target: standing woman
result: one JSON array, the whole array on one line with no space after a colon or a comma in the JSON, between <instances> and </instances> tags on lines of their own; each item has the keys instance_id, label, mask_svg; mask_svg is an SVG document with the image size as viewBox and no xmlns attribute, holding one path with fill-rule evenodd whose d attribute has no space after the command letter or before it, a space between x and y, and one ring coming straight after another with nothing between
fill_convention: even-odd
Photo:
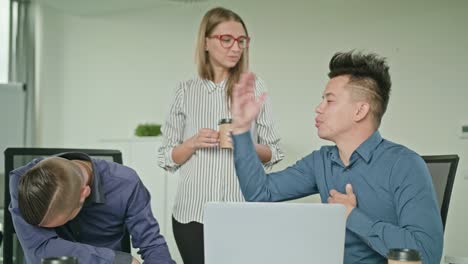
<instances>
[{"instance_id":1,"label":"standing woman","mask_svg":"<svg viewBox=\"0 0 468 264\"><path fill-rule=\"evenodd\" d=\"M244 201L235 172L232 149L219 148L218 122L222 119L231 117L230 104L233 86L238 82L241 73L248 71L248 51L250 39L245 24L237 14L230 10L218 7L208 11L202 19L199 31L196 52L198 71L198 77L181 83L176 90L175 99L172 103L168 117L162 128L163 143L159 151L159 165L169 171L181 170L178 189L173 210L173 231L178 248L185 264L204 264L203 231L203 210L206 203L212 201L235 202ZM273 124L270 104L268 100L252 126L256 151L260 159L267 168L283 159L283 154L278 145L279 138ZM256 97L266 91L262 80L256 78Z\"/></svg>"}]
</instances>

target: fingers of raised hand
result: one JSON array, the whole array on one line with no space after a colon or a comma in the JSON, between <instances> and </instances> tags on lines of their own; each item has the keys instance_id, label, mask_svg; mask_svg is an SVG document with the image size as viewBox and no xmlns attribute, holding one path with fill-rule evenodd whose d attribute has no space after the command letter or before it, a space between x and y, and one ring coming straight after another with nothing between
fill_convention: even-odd
<instances>
[{"instance_id":1,"label":"fingers of raised hand","mask_svg":"<svg viewBox=\"0 0 468 264\"><path fill-rule=\"evenodd\" d=\"M255 75L251 72L249 72L247 76L247 87L252 88L254 88L255 84Z\"/></svg>"},{"instance_id":2,"label":"fingers of raised hand","mask_svg":"<svg viewBox=\"0 0 468 264\"><path fill-rule=\"evenodd\" d=\"M254 91L255 83L255 76L252 72L242 73L237 85L239 86L236 88L241 94L253 92Z\"/></svg>"},{"instance_id":3,"label":"fingers of raised hand","mask_svg":"<svg viewBox=\"0 0 468 264\"><path fill-rule=\"evenodd\" d=\"M259 97L258 99L258 103L260 106L263 105L263 104L266 99L267 95L266 93L262 93Z\"/></svg>"}]
</instances>

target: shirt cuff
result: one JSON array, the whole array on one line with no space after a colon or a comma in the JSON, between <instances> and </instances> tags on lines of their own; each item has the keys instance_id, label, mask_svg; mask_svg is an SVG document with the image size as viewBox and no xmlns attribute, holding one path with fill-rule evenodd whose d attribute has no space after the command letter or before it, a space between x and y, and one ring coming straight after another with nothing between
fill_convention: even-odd
<instances>
[{"instance_id":1,"label":"shirt cuff","mask_svg":"<svg viewBox=\"0 0 468 264\"><path fill-rule=\"evenodd\" d=\"M115 253L115 264L131 264L133 260L133 256L130 254L125 252L119 251L114 251Z\"/></svg>"},{"instance_id":2,"label":"shirt cuff","mask_svg":"<svg viewBox=\"0 0 468 264\"><path fill-rule=\"evenodd\" d=\"M266 162L263 166L267 169L271 169L273 166L274 165L279 162L284 158L284 156L283 152L279 149L277 145L267 145L269 148L271 152L271 157L270 161Z\"/></svg>"},{"instance_id":3,"label":"shirt cuff","mask_svg":"<svg viewBox=\"0 0 468 264\"><path fill-rule=\"evenodd\" d=\"M168 158L169 164L170 166L175 167L179 165L180 164L175 163L172 157L172 153L174 149L174 147L172 147L168 153L167 160Z\"/></svg>"},{"instance_id":4,"label":"shirt cuff","mask_svg":"<svg viewBox=\"0 0 468 264\"><path fill-rule=\"evenodd\" d=\"M368 242L368 236L373 226L374 222L371 218L364 214L360 209L356 208L354 208L349 215L347 219L346 225L349 230L355 233L361 237L367 242Z\"/></svg>"},{"instance_id":5,"label":"shirt cuff","mask_svg":"<svg viewBox=\"0 0 468 264\"><path fill-rule=\"evenodd\" d=\"M172 153L175 147L173 147L166 151L164 158L165 160L165 168L171 171L173 171L177 170L180 165L174 162L172 158Z\"/></svg>"}]
</instances>

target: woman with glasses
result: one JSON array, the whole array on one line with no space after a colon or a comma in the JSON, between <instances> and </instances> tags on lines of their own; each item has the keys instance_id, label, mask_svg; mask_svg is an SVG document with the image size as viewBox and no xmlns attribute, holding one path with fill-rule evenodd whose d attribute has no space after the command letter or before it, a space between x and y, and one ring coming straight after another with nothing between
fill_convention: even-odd
<instances>
[{"instance_id":1,"label":"woman with glasses","mask_svg":"<svg viewBox=\"0 0 468 264\"><path fill-rule=\"evenodd\" d=\"M179 185L173 210L173 231L178 248L185 264L204 264L203 233L203 210L206 203L211 201L234 202L244 201L234 169L232 148L220 148L220 134L218 130L219 120L231 118L230 107L233 87L238 81L241 73L248 71L248 54L250 39L245 24L237 14L230 10L218 7L208 11L203 18L200 25L196 50L196 57L198 68L198 77L181 83L178 87L166 121L162 128L163 143L159 151L159 165L169 171L179 170ZM268 100L255 121L252 134L258 156L267 168L283 159L283 154L278 145L279 138L273 124L270 104ZM256 78L256 97L266 91L262 79Z\"/></svg>"}]
</instances>

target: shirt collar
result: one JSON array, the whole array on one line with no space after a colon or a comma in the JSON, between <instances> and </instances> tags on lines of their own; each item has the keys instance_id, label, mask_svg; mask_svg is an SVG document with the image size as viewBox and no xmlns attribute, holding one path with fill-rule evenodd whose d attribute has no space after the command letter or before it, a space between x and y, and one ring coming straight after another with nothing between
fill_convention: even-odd
<instances>
[{"instance_id":1,"label":"shirt collar","mask_svg":"<svg viewBox=\"0 0 468 264\"><path fill-rule=\"evenodd\" d=\"M372 155L375 149L376 149L383 139L378 131L376 130L373 134L358 147L355 151L357 153L368 163L372 157Z\"/></svg>"},{"instance_id":2,"label":"shirt collar","mask_svg":"<svg viewBox=\"0 0 468 264\"><path fill-rule=\"evenodd\" d=\"M84 153L78 152L70 152L66 153L63 153L56 156L71 160L82 160L92 162L93 180L91 187L90 185L91 191L90 195L86 198L84 206L90 205L92 203L105 203L105 198L102 185L102 178L99 171L90 156Z\"/></svg>"},{"instance_id":3,"label":"shirt collar","mask_svg":"<svg viewBox=\"0 0 468 264\"><path fill-rule=\"evenodd\" d=\"M209 93L213 93L214 91L221 90L225 88L226 80L224 80L221 82L217 84L210 80L204 79L202 80L205 85L205 86Z\"/></svg>"},{"instance_id":4,"label":"shirt collar","mask_svg":"<svg viewBox=\"0 0 468 264\"><path fill-rule=\"evenodd\" d=\"M361 144L353 153L350 158L350 165L356 161L356 154L357 154L368 163L372 157L374 151L378 146L383 139L378 131L375 131L372 135ZM330 156L331 160L335 162L335 163L342 164L342 162L339 156L338 148L335 146L331 148L328 155Z\"/></svg>"}]
</instances>

